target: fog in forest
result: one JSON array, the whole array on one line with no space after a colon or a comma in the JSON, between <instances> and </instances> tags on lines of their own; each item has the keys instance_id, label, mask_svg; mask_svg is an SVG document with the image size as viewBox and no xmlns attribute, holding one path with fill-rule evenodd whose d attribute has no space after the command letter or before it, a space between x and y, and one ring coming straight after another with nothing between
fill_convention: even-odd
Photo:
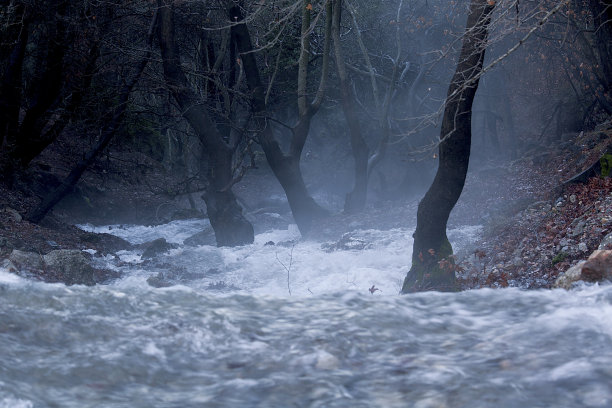
<instances>
[{"instance_id":1,"label":"fog in forest","mask_svg":"<svg viewBox=\"0 0 612 408\"><path fill-rule=\"evenodd\" d=\"M606 0L129 0L0 0L0 408L95 407L518 407L612 407L612 147L612 2Z\"/></svg>"}]
</instances>

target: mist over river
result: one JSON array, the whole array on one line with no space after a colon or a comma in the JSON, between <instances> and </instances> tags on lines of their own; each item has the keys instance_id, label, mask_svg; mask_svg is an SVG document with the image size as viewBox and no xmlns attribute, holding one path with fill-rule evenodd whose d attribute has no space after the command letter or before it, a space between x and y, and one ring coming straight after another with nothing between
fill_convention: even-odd
<instances>
[{"instance_id":1,"label":"mist over river","mask_svg":"<svg viewBox=\"0 0 612 408\"><path fill-rule=\"evenodd\" d=\"M236 248L184 245L184 240L209 226L206 220L186 220L158 226L80 226L91 231L110 232L136 244L163 237L179 246L147 261L138 249L96 259L99 265L122 272L124 277L110 284L88 287L34 282L0 270L0 408L79 407L523 407L612 407L612 286L584 286L571 291L557 290L484 289L446 294L430 292L403 296L397 295L410 264L411 229L354 231L348 246L340 248L300 239L296 227L257 234L254 244ZM474 241L481 231L477 226L454 229L449 236L456 250Z\"/></svg>"}]
</instances>

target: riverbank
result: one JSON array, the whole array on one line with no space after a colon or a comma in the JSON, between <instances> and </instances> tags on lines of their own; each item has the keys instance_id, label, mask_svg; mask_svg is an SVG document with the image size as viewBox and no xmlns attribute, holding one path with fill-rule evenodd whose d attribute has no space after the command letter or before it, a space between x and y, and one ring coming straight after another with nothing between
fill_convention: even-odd
<instances>
[{"instance_id":1,"label":"riverbank","mask_svg":"<svg viewBox=\"0 0 612 408\"><path fill-rule=\"evenodd\" d=\"M560 274L582 259L586 259L612 232L612 183L610 178L592 177L582 183L562 184L598 160L602 153L612 142L612 125L608 124L593 131L574 136L550 149L535 147L513 162L473 163L462 197L451 215L448 228L482 224L483 232L480 240L470 248L461 250L456 256L460 267L459 279L464 289L514 286L524 288L549 288ZM43 255L60 250L93 250L97 255L112 254L120 250L131 248L131 244L113 235L87 233L71 224L90 222L101 224L149 224L162 223L182 217L201 216L199 210L190 210L187 200L172 199L156 192L132 162L125 158L89 172L73 195L38 226L23 220L24 214L36 204L35 195L0 187L0 262L10 257L13 250ZM382 201L368 207L364 213L349 215L339 213L331 216L311 239L342 245L352 230L414 228L418 198L406 201ZM250 203L249 214L259 232L272 228L286 228L291 221L287 206L280 203L273 210L283 214L279 217L266 217L266 208L258 208L258 203ZM267 194L257 191L249 196L252 185L263 186L258 182L236 186L241 196L261 200L272 193L273 183L263 184L270 190ZM43 268L27 275L47 281L65 281L59 273L50 273ZM161 179L162 169L151 164L146 166L149 179ZM42 188L40 180L33 184Z\"/></svg>"},{"instance_id":2,"label":"riverbank","mask_svg":"<svg viewBox=\"0 0 612 408\"><path fill-rule=\"evenodd\" d=\"M517 286L523 288L550 288L559 275L581 260L585 260L597 249L612 249L612 179L595 175L578 182L566 183L595 164L612 144L612 126L608 122L591 132L584 132L551 150L534 150L509 166L509 170L513 175L513 183L501 182L508 189L510 195L520 195L522 191L529 190L530 194L512 200L491 215L485 224L482 239L477 242L471 252L461 254L461 264L464 269L461 279L464 288Z\"/></svg>"}]
</instances>

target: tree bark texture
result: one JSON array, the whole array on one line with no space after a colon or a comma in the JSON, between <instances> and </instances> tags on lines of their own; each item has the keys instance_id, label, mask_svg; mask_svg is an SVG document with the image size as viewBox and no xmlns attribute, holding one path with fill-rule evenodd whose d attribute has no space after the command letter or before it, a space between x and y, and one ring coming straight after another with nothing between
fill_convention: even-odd
<instances>
[{"instance_id":1,"label":"tree bark texture","mask_svg":"<svg viewBox=\"0 0 612 408\"><path fill-rule=\"evenodd\" d=\"M316 203L307 190L300 168L300 159L310 127L310 122L320 105L322 98L322 90L325 86L324 81L327 75L327 62L324 62L321 85L314 103L307 104L302 96L298 95L298 102L300 110L300 118L292 130L293 134L289 153L285 154L276 140L267 116L264 89L255 57L249 32L245 23L240 23L232 26L232 36L236 44L243 66L248 86L251 93L251 105L258 131L258 137L268 163L284 190L295 221L302 235L306 236L312 229L313 223L327 215L327 211ZM241 22L243 17L238 7L232 7L230 11L230 20ZM327 32L331 29L331 14L326 20ZM326 56L329 50L329 38L327 38L325 48ZM301 68L304 70L307 63Z\"/></svg>"},{"instance_id":2,"label":"tree bark texture","mask_svg":"<svg viewBox=\"0 0 612 408\"><path fill-rule=\"evenodd\" d=\"M236 146L231 146L226 143L196 92L192 89L187 78L180 65L180 55L174 32L174 15L171 0L158 0L160 21L159 28L159 39L163 63L164 77L170 91L180 108L183 116L199 138L209 158L208 187L203 197L207 207L207 211L217 242L217 246L234 246L252 243L254 239L254 232L251 224L244 216L231 189L233 177L232 166L232 160Z\"/></svg>"},{"instance_id":3,"label":"tree bark texture","mask_svg":"<svg viewBox=\"0 0 612 408\"><path fill-rule=\"evenodd\" d=\"M472 106L482 69L486 46L491 13L494 7L486 0L471 0L464 39L456 70L448 90L441 131L439 149L439 167L433 183L418 206L417 225L414 235L412 266L403 283L402 293L426 290L456 291L456 279L451 257L454 252L446 234L447 222L451 211L458 200L464 186L468 168L471 144L471 120Z\"/></svg>"}]
</instances>

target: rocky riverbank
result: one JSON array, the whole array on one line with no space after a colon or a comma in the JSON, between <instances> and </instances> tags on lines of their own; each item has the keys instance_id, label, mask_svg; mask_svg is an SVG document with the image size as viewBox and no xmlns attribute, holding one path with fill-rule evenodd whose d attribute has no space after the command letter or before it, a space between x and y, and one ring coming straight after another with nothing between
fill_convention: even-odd
<instances>
[{"instance_id":1,"label":"rocky riverbank","mask_svg":"<svg viewBox=\"0 0 612 408\"><path fill-rule=\"evenodd\" d=\"M515 286L523 288L550 288L561 274L571 269L573 278L582 276L583 263L595 250L612 250L612 179L591 174L574 183L565 183L595 163L612 144L612 123L591 131L575 135L554 148L535 147L513 162L476 163L470 171L463 194L449 221L449 226L479 224L484 226L483 238L473 247L458 254L459 278L464 289ZM129 243L112 235L86 232L69 224L86 221L94 214L98 223L130 222L135 223L166 222L174 218L201 216L200 211L184 209L187 204L154 194L146 182L138 188L125 186L134 180L110 176L101 190L95 172L85 178L77 193L39 225L29 223L22 218L36 202L33 196L0 186L0 265L21 275L50 282L93 284L105 282L116 277L111 271L99 270L92 266L92 254L102 255L132 248ZM414 226L417 198L410 201L378 202L364 213L352 215L340 214L332 215L312 238L324 241L342 241L343 234L358 229L385 229ZM250 216L260 223L255 227L260 230L271 226L256 208L250 208ZM275 218L274 228L284 228L290 221L290 213L284 214L281 220ZM248 184L239 186L241 194L248 198ZM209 233L201 242L211 244ZM133 170L123 168L114 171L129 173ZM600 256L595 263L607 264ZM560 286L569 287L567 279ZM86 209L76 201L84 201ZM593 273L586 278L593 280ZM125 207L133 211L121 211Z\"/></svg>"},{"instance_id":2,"label":"rocky riverbank","mask_svg":"<svg viewBox=\"0 0 612 408\"><path fill-rule=\"evenodd\" d=\"M461 279L464 288L517 286L524 288L551 288L559 276L569 269L590 257L595 250L612 250L612 181L609 177L602 177L600 169L598 174L588 174L584 177L576 177L599 161L612 144L612 126L608 123L591 132L583 132L570 142L563 143L553 150L535 150L510 165L515 182L504 184L517 195L516 186L527 185L532 192L525 197L508 202L508 210L501 209L492 215L486 224L483 237L469 253L459 254L462 268ZM612 276L612 265L607 260L602 268L609 268L607 277ZM569 287L566 281L560 287Z\"/></svg>"}]
</instances>

